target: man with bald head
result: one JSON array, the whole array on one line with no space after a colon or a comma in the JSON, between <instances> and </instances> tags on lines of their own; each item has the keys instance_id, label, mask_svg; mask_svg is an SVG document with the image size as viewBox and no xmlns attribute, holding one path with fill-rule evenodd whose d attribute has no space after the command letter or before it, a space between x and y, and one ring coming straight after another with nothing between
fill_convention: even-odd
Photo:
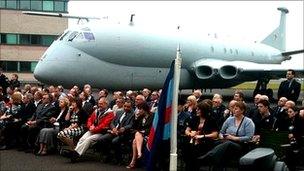
<instances>
[{"instance_id":1,"label":"man with bald head","mask_svg":"<svg viewBox=\"0 0 304 171\"><path fill-rule=\"evenodd\" d=\"M256 94L254 97L254 101L253 105L248 107L246 114L247 117L252 118L258 110L257 105L260 100L262 100L262 95L260 94Z\"/></svg>"},{"instance_id":2,"label":"man with bald head","mask_svg":"<svg viewBox=\"0 0 304 171\"><path fill-rule=\"evenodd\" d=\"M202 99L202 91L199 89L195 90L192 94L193 95L196 97L197 102L200 102Z\"/></svg>"},{"instance_id":3,"label":"man with bald head","mask_svg":"<svg viewBox=\"0 0 304 171\"><path fill-rule=\"evenodd\" d=\"M286 101L286 102L283 108L287 110L288 108L292 108L295 107L295 102L291 100L290 100Z\"/></svg>"},{"instance_id":4,"label":"man with bald head","mask_svg":"<svg viewBox=\"0 0 304 171\"><path fill-rule=\"evenodd\" d=\"M281 97L278 102L276 107L273 108L274 114L274 116L276 119L281 116L282 118L282 116L285 112L284 113L284 108L283 108L286 103L288 100L286 97Z\"/></svg>"},{"instance_id":5,"label":"man with bald head","mask_svg":"<svg viewBox=\"0 0 304 171\"><path fill-rule=\"evenodd\" d=\"M276 120L275 123L274 128L279 131L286 131L290 130L287 128L289 127L288 122L288 116L287 111L290 107L291 108L295 107L295 102L291 101L292 100L287 100L287 98L282 96L278 102L278 107L275 111L274 116Z\"/></svg>"},{"instance_id":6,"label":"man with bald head","mask_svg":"<svg viewBox=\"0 0 304 171\"><path fill-rule=\"evenodd\" d=\"M212 100L212 109L211 116L215 121L217 125L219 130L221 129L222 125L223 124L225 120L224 116L224 112L226 108L223 104L223 100L221 95L217 94L215 94Z\"/></svg>"},{"instance_id":7,"label":"man with bald head","mask_svg":"<svg viewBox=\"0 0 304 171\"><path fill-rule=\"evenodd\" d=\"M144 96L142 95L137 95L135 99L135 108L134 113L136 118L138 115L138 110L139 112L138 107L138 106L144 103L146 103L146 100Z\"/></svg>"},{"instance_id":8,"label":"man with bald head","mask_svg":"<svg viewBox=\"0 0 304 171\"><path fill-rule=\"evenodd\" d=\"M113 112L108 106L109 103L106 98L103 97L99 99L98 104L98 109L95 110L90 116L87 121L87 126L88 130L80 139L76 146L75 151L73 151L71 158L71 162L76 162L78 157L79 157L84 154L89 147L97 142L97 141L107 130L110 126L110 124L114 117L114 113Z\"/></svg>"}]
</instances>

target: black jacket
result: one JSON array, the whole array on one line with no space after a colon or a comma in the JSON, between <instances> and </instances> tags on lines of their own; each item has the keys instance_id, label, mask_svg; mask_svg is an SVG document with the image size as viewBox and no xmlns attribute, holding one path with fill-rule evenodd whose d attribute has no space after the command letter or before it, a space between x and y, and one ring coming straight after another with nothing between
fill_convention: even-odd
<instances>
[{"instance_id":1,"label":"black jacket","mask_svg":"<svg viewBox=\"0 0 304 171\"><path fill-rule=\"evenodd\" d=\"M0 77L0 85L3 89L3 93L5 96L6 92L6 89L9 85L9 79L3 74L1 74Z\"/></svg>"},{"instance_id":2,"label":"black jacket","mask_svg":"<svg viewBox=\"0 0 304 171\"><path fill-rule=\"evenodd\" d=\"M295 102L297 102L300 92L301 88L301 84L294 79L291 84L289 88L289 82L290 81L286 80L282 82L281 83L278 90L278 99L282 98L280 97L285 97L289 100L291 100Z\"/></svg>"},{"instance_id":3,"label":"black jacket","mask_svg":"<svg viewBox=\"0 0 304 171\"><path fill-rule=\"evenodd\" d=\"M38 127L43 128L48 127L52 127L52 125L50 125L49 120L50 118L55 116L55 111L56 113L55 107L51 104L46 104L48 105L43 104L39 104L36 110L36 111L32 117L31 120L36 120L37 124Z\"/></svg>"},{"instance_id":4,"label":"black jacket","mask_svg":"<svg viewBox=\"0 0 304 171\"><path fill-rule=\"evenodd\" d=\"M134 119L134 112L132 111L128 113L126 113L126 115L122 120L120 123L120 119L125 112L123 109L122 111L118 111L115 118L112 121L110 125L111 130L112 129L118 126L118 128L124 127L125 129L125 131L129 131L132 128Z\"/></svg>"}]
</instances>

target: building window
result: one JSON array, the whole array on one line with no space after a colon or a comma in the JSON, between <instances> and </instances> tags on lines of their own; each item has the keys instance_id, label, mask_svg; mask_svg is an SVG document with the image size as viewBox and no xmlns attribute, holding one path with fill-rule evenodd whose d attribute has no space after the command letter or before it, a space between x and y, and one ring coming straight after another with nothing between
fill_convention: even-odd
<instances>
[{"instance_id":1,"label":"building window","mask_svg":"<svg viewBox=\"0 0 304 171\"><path fill-rule=\"evenodd\" d=\"M6 71L17 71L18 69L18 62L14 61L7 61L6 66Z\"/></svg>"},{"instance_id":2,"label":"building window","mask_svg":"<svg viewBox=\"0 0 304 171\"><path fill-rule=\"evenodd\" d=\"M6 34L6 43L9 44L17 44L17 35L15 34Z\"/></svg>"},{"instance_id":3,"label":"building window","mask_svg":"<svg viewBox=\"0 0 304 171\"><path fill-rule=\"evenodd\" d=\"M40 44L41 38L41 36L39 35L31 35L31 44L36 45Z\"/></svg>"},{"instance_id":4,"label":"building window","mask_svg":"<svg viewBox=\"0 0 304 171\"><path fill-rule=\"evenodd\" d=\"M42 9L42 2L41 1L33 0L31 2L31 8L32 10L36 10L41 11Z\"/></svg>"},{"instance_id":5,"label":"building window","mask_svg":"<svg viewBox=\"0 0 304 171\"><path fill-rule=\"evenodd\" d=\"M2 44L6 43L6 35L4 34L0 34L0 42L1 44L4 43Z\"/></svg>"},{"instance_id":6,"label":"building window","mask_svg":"<svg viewBox=\"0 0 304 171\"><path fill-rule=\"evenodd\" d=\"M42 11L57 12L67 12L68 6L68 0L0 0L0 8L1 8L24 10Z\"/></svg>"},{"instance_id":7,"label":"building window","mask_svg":"<svg viewBox=\"0 0 304 171\"><path fill-rule=\"evenodd\" d=\"M20 0L20 9L25 9L30 10L30 0Z\"/></svg>"},{"instance_id":8,"label":"building window","mask_svg":"<svg viewBox=\"0 0 304 171\"><path fill-rule=\"evenodd\" d=\"M39 63L37 62L31 62L31 67L30 72L32 72L33 73L37 64Z\"/></svg>"},{"instance_id":9,"label":"building window","mask_svg":"<svg viewBox=\"0 0 304 171\"><path fill-rule=\"evenodd\" d=\"M224 49L224 53L227 53L227 49L225 47Z\"/></svg>"},{"instance_id":10,"label":"building window","mask_svg":"<svg viewBox=\"0 0 304 171\"><path fill-rule=\"evenodd\" d=\"M5 0L0 0L0 8L5 8Z\"/></svg>"},{"instance_id":11,"label":"building window","mask_svg":"<svg viewBox=\"0 0 304 171\"><path fill-rule=\"evenodd\" d=\"M54 11L53 1L43 1L43 11Z\"/></svg>"},{"instance_id":12,"label":"building window","mask_svg":"<svg viewBox=\"0 0 304 171\"><path fill-rule=\"evenodd\" d=\"M7 4L6 5L8 9L17 9L17 4L16 0L7 0L6 2Z\"/></svg>"},{"instance_id":13,"label":"building window","mask_svg":"<svg viewBox=\"0 0 304 171\"><path fill-rule=\"evenodd\" d=\"M65 11L65 3L61 1L55 1L54 4L54 8L55 6L54 11L59 11L60 12Z\"/></svg>"},{"instance_id":14,"label":"building window","mask_svg":"<svg viewBox=\"0 0 304 171\"><path fill-rule=\"evenodd\" d=\"M66 2L64 2L65 6L64 4L64 11L67 12L68 10L68 3Z\"/></svg>"},{"instance_id":15,"label":"building window","mask_svg":"<svg viewBox=\"0 0 304 171\"><path fill-rule=\"evenodd\" d=\"M237 56L238 54L238 50L236 48L235 52Z\"/></svg>"},{"instance_id":16,"label":"building window","mask_svg":"<svg viewBox=\"0 0 304 171\"><path fill-rule=\"evenodd\" d=\"M34 61L0 61L0 65L3 69L4 71L9 72L18 72L29 73L33 73L36 66L38 62Z\"/></svg>"},{"instance_id":17,"label":"building window","mask_svg":"<svg viewBox=\"0 0 304 171\"><path fill-rule=\"evenodd\" d=\"M50 46L55 39L56 39L57 35L37 35L19 34L1 33L0 34L0 43L2 44L25 45L35 45Z\"/></svg>"},{"instance_id":18,"label":"building window","mask_svg":"<svg viewBox=\"0 0 304 171\"><path fill-rule=\"evenodd\" d=\"M55 36L41 36L41 44L46 46L51 45L52 41L53 43L54 37Z\"/></svg>"},{"instance_id":19,"label":"building window","mask_svg":"<svg viewBox=\"0 0 304 171\"><path fill-rule=\"evenodd\" d=\"M20 42L20 44L25 44L26 45L30 44L30 35L23 35L23 34L19 36Z\"/></svg>"},{"instance_id":20,"label":"building window","mask_svg":"<svg viewBox=\"0 0 304 171\"><path fill-rule=\"evenodd\" d=\"M19 71L22 72L31 71L31 62L20 62L20 66Z\"/></svg>"}]
</instances>

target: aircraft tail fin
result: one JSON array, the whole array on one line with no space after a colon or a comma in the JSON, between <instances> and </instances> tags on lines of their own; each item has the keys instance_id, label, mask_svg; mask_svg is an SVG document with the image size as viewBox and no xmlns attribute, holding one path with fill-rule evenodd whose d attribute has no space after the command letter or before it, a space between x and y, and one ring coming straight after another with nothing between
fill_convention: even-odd
<instances>
[{"instance_id":1,"label":"aircraft tail fin","mask_svg":"<svg viewBox=\"0 0 304 171\"><path fill-rule=\"evenodd\" d=\"M264 39L261 43L271 46L280 50L281 51L285 51L286 47L285 48L286 40L286 14L289 12L287 8L281 7L277 9L280 11L281 11L281 15L280 24L275 30Z\"/></svg>"}]
</instances>

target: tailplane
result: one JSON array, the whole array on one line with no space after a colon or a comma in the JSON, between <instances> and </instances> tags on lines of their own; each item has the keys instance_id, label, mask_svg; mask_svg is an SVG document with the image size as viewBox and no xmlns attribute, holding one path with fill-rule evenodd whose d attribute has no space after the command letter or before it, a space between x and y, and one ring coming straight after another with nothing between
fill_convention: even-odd
<instances>
[{"instance_id":1,"label":"tailplane","mask_svg":"<svg viewBox=\"0 0 304 171\"><path fill-rule=\"evenodd\" d=\"M285 46L286 42L286 14L289 12L287 8L282 7L277 9L280 11L281 11L281 15L280 24L275 30L264 39L261 43L271 46L284 52L286 48Z\"/></svg>"}]
</instances>

